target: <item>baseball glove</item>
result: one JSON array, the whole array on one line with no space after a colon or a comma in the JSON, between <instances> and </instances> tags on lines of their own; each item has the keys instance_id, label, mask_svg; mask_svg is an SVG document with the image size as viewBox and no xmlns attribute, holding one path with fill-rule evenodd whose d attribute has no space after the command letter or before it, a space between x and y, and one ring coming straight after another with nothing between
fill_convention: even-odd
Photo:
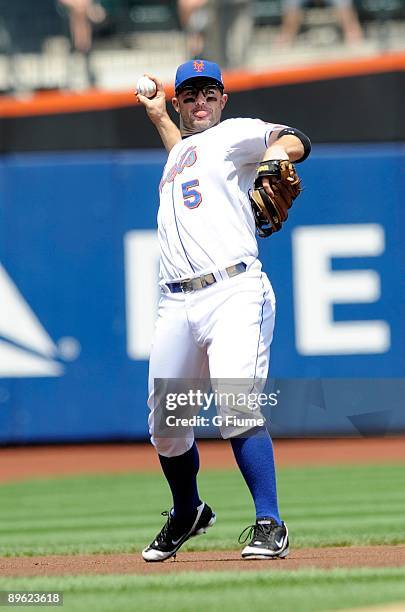
<instances>
[{"instance_id":1,"label":"baseball glove","mask_svg":"<svg viewBox=\"0 0 405 612\"><path fill-rule=\"evenodd\" d=\"M294 165L287 160L270 160L261 162L256 173L254 184L254 189L249 192L250 199L254 215L258 235L261 237L267 237L281 229L283 223L288 219L288 209L292 207L293 202L302 190L301 185L301 181L295 170ZM269 196L265 191L262 185L262 177L268 177L274 197Z\"/></svg>"}]
</instances>

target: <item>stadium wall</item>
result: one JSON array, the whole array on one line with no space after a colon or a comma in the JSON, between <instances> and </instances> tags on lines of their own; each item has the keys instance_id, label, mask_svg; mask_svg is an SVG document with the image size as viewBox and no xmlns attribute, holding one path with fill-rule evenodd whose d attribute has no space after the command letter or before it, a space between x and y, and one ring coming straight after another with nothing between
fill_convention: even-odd
<instances>
[{"instance_id":1,"label":"stadium wall","mask_svg":"<svg viewBox=\"0 0 405 612\"><path fill-rule=\"evenodd\" d=\"M17 154L0 157L0 444L43 442L142 439L146 437L147 361L158 297L156 232L157 192L165 154L159 151L123 151ZM405 146L399 143L373 145L316 145L310 159L300 168L305 188L281 234L260 242L261 259L277 294L277 323L271 358L271 385L280 392L280 403L271 416L273 433L280 436L321 435L368 435L405 431L405 357L405 303L403 285L405 274L405 210L403 205Z\"/></svg>"},{"instance_id":2,"label":"stadium wall","mask_svg":"<svg viewBox=\"0 0 405 612\"><path fill-rule=\"evenodd\" d=\"M309 134L314 143L342 143L361 142L366 143L405 142L404 94L405 90L405 52L383 54L373 57L347 60L255 74L249 73L229 73L224 76L227 91L231 93L231 103L225 107L223 118L239 116L257 117L267 121L295 126ZM101 92L95 91L80 93L45 93L26 99L0 98L0 152L69 151L160 148L161 143L155 128L145 118L144 108L137 103L132 92ZM166 92L169 99L173 94L173 88L167 85Z\"/></svg>"}]
</instances>

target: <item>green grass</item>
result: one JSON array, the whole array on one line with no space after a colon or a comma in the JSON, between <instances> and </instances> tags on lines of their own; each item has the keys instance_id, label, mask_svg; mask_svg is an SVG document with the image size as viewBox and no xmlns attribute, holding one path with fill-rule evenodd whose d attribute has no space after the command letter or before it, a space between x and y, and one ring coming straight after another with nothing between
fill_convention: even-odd
<instances>
[{"instance_id":1,"label":"green grass","mask_svg":"<svg viewBox=\"0 0 405 612\"><path fill-rule=\"evenodd\" d=\"M386 569L336 570L327 571L311 570L292 572L251 571L242 573L216 572L185 573L176 575L144 576L93 576L10 579L0 578L0 590L35 590L62 591L64 595L63 611L78 612L92 610L99 612L151 611L182 612L196 611L223 612L243 610L278 612L313 612L342 609L363 605L405 601L405 568Z\"/></svg>"},{"instance_id":2,"label":"green grass","mask_svg":"<svg viewBox=\"0 0 405 612\"><path fill-rule=\"evenodd\" d=\"M372 604L405 601L405 568L391 568L324 571L320 570L280 571L272 573L270 562L266 570L243 572L206 572L148 576L90 576L15 578L0 578L0 590L58 590L64 592L64 610L108 612L132 610L197 611L223 612L250 609L261 611L306 612L329 611ZM169 505L170 497L161 475L152 473L106 476L97 475L13 483L0 486L0 555L32 555L57 553L138 552L153 536L163 522L159 512ZM339 545L405 543L405 481L404 466L379 466L350 466L284 469L279 471L279 489L282 513L290 528L293 547ZM218 516L218 523L206 536L193 539L184 548L191 550L236 548L239 532L254 519L252 503L238 470L202 473L200 480L201 496L214 506Z\"/></svg>"},{"instance_id":3,"label":"green grass","mask_svg":"<svg viewBox=\"0 0 405 612\"><path fill-rule=\"evenodd\" d=\"M158 513L169 506L170 498L161 474L97 475L7 484L0 486L0 555L30 555L60 553L136 552L152 539L164 520ZM284 469L279 471L279 493L283 518L288 522L294 547L315 546L405 543L405 471L402 465L380 466L350 466ZM253 521L254 513L250 498L238 470L216 472L202 471L200 479L200 494L217 510L218 523L206 536L194 539L185 546L188 550L231 549L238 547L237 538L241 530Z\"/></svg>"}]
</instances>

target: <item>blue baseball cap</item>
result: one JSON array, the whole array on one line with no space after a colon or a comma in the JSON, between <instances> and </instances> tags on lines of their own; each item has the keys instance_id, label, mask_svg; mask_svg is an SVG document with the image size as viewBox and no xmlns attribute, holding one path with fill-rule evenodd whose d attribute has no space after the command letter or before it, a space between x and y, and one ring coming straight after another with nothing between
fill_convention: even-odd
<instances>
[{"instance_id":1,"label":"blue baseball cap","mask_svg":"<svg viewBox=\"0 0 405 612\"><path fill-rule=\"evenodd\" d=\"M217 86L223 89L224 85L220 68L216 63L200 59L195 59L184 63L178 67L175 79L175 92L182 88L186 83L192 79L201 78L213 80Z\"/></svg>"}]
</instances>

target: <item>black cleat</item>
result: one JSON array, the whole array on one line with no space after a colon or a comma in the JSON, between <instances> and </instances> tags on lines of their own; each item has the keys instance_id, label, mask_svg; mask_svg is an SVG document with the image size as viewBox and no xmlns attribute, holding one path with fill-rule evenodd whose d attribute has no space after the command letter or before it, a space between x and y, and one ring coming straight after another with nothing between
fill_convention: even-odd
<instances>
[{"instance_id":1,"label":"black cleat","mask_svg":"<svg viewBox=\"0 0 405 612\"><path fill-rule=\"evenodd\" d=\"M167 521L152 543L142 551L142 556L145 561L150 562L156 562L163 561L174 556L179 549L189 538L205 533L207 528L211 527L216 522L216 515L208 505L203 502L196 510L193 519L186 524L181 524L171 515L170 511L161 512L163 516L167 516Z\"/></svg>"},{"instance_id":2,"label":"black cleat","mask_svg":"<svg viewBox=\"0 0 405 612\"><path fill-rule=\"evenodd\" d=\"M287 556L289 552L289 548L288 529L284 522L280 525L271 517L267 517L257 519L256 523L246 528L239 537L239 543L244 543L251 538L251 540L242 551L241 556L245 559L266 559L283 558ZM241 540L241 538L248 529L245 539Z\"/></svg>"}]
</instances>

